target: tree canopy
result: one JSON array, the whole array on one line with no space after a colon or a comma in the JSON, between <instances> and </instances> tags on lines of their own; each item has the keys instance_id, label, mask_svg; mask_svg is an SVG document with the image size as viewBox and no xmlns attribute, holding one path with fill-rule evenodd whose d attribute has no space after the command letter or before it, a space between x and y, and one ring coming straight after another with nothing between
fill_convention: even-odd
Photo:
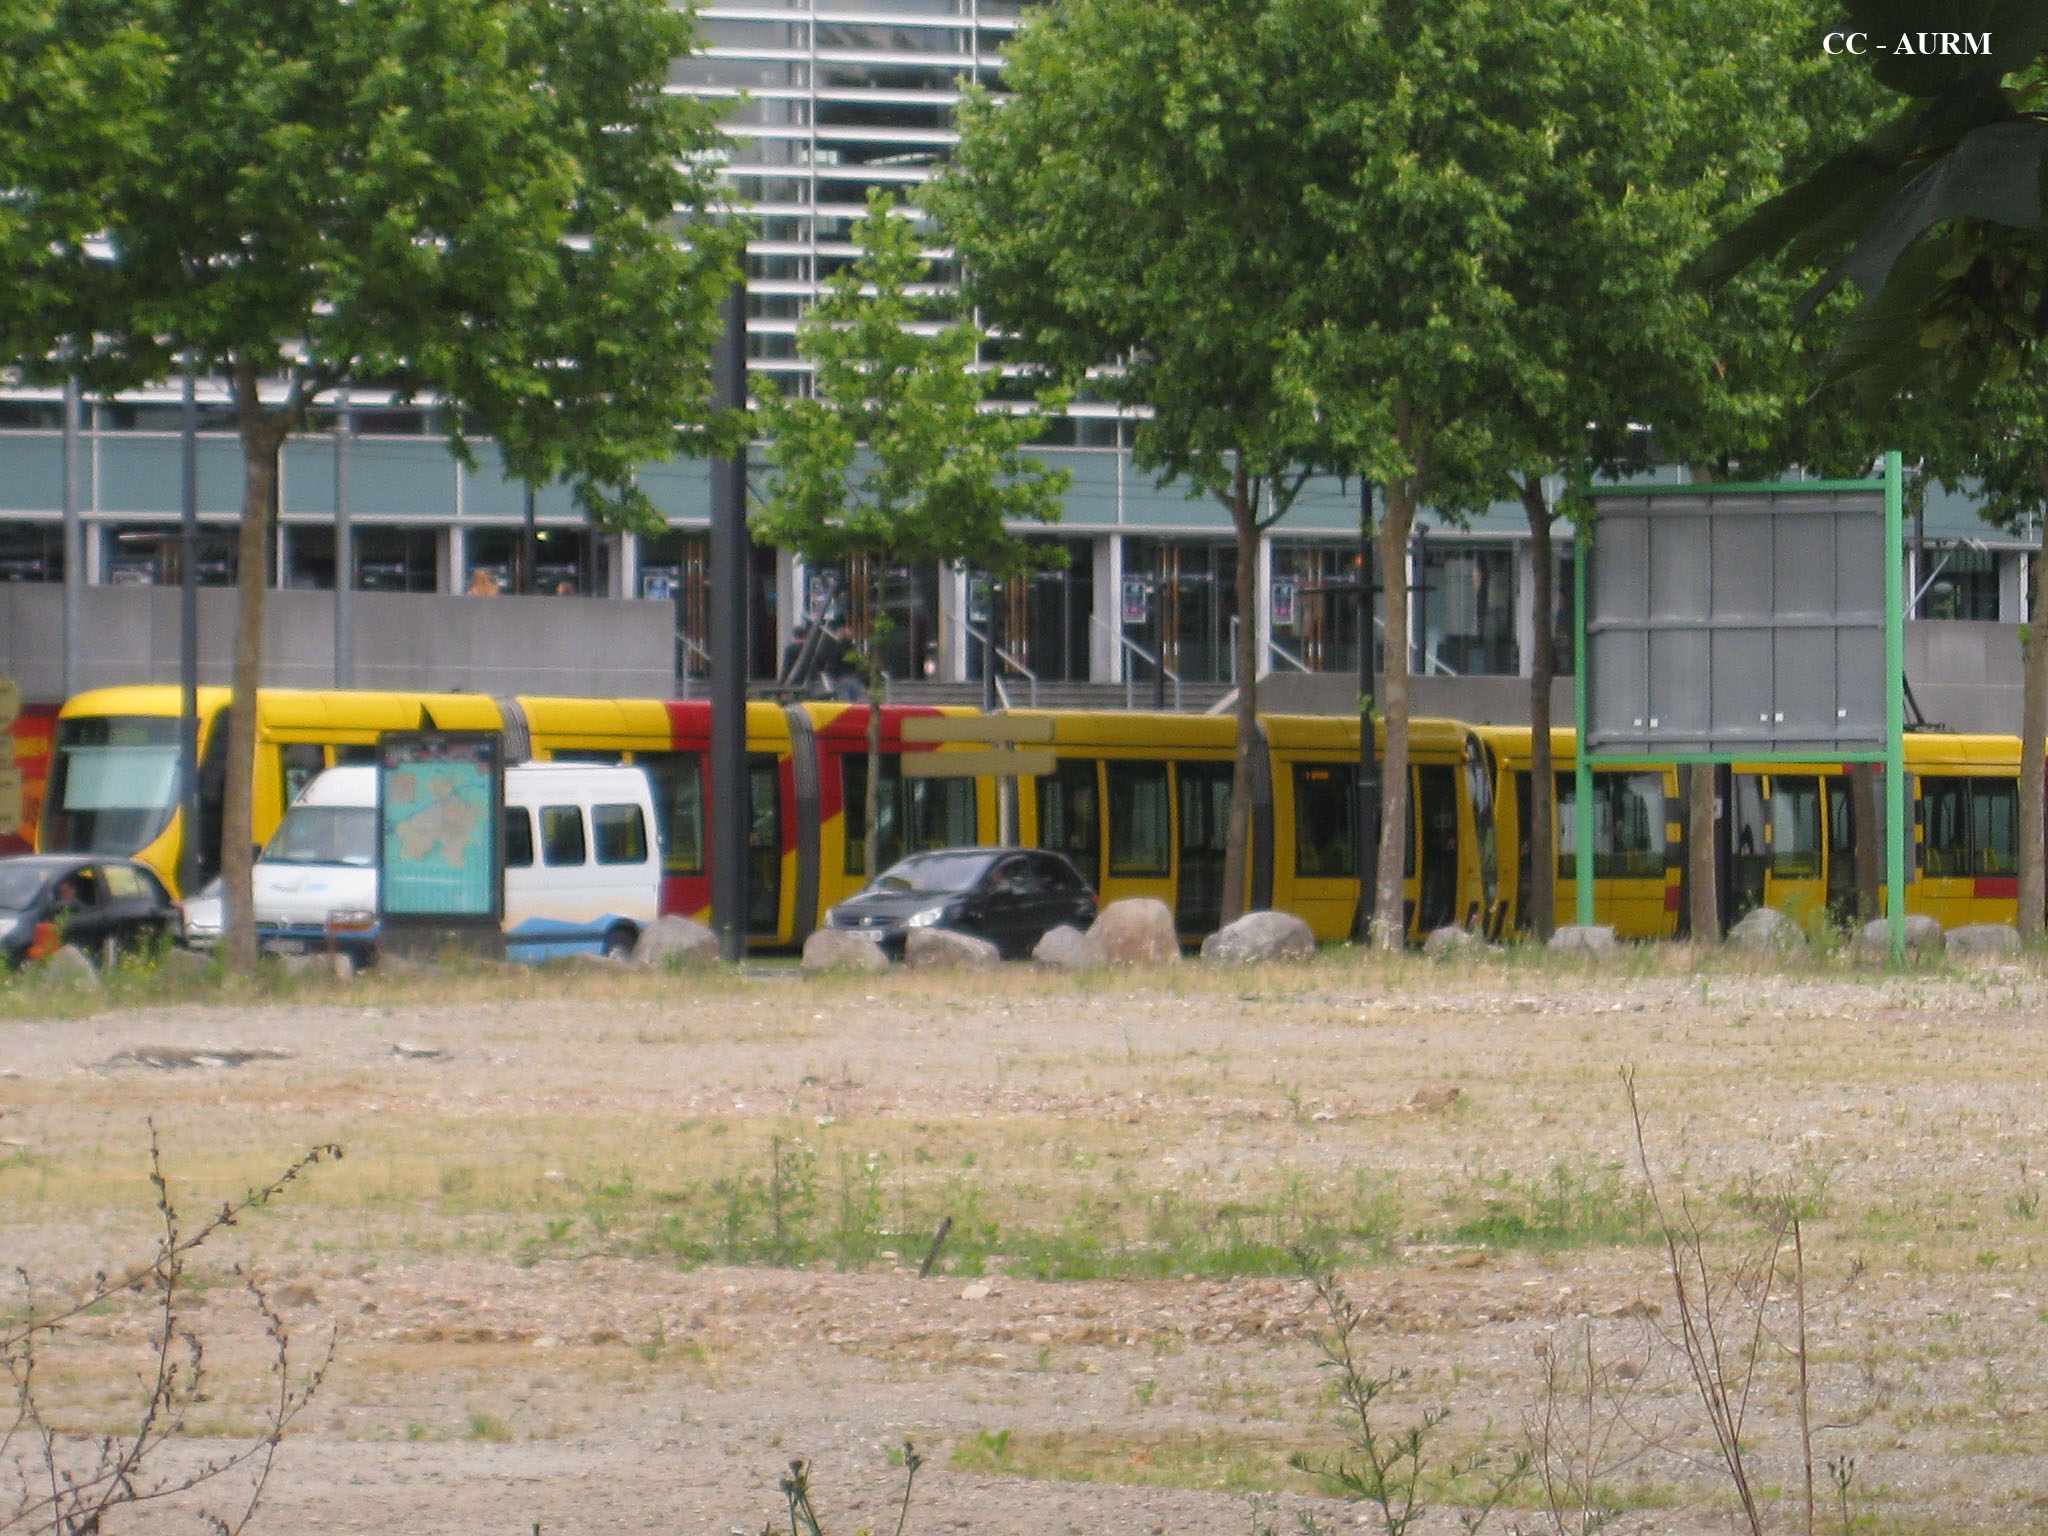
<instances>
[{"instance_id":1,"label":"tree canopy","mask_svg":"<svg viewBox=\"0 0 2048 1536\"><path fill-rule=\"evenodd\" d=\"M662 91L672 57L692 48L692 20L657 0L283 0L239 7L195 0L13 0L0 15L8 100L48 106L66 130L49 141L19 130L0 135L0 176L42 247L7 251L30 281L0 285L0 331L10 362L31 377L76 376L107 392L157 381L181 365L229 380L245 461L237 637L222 856L232 959L251 960L249 783L267 546L279 446L319 397L343 386L437 399L459 452L473 429L497 437L513 473L530 481L571 478L582 506L603 522L646 525L653 509L632 481L635 464L677 451L679 428L707 423L717 298L736 274L738 231L709 222L715 107ZM118 86L98 117L86 110L91 81L110 76Z\"/></svg>"},{"instance_id":2,"label":"tree canopy","mask_svg":"<svg viewBox=\"0 0 2048 1536\"><path fill-rule=\"evenodd\" d=\"M1061 512L1067 474L1046 469L1023 450L1044 423L1040 411L983 408L1001 380L977 364L983 328L957 317L958 297L934 291L916 225L883 194L873 191L852 235L863 254L833 275L799 327L798 353L815 367L812 393L770 397L761 403L760 419L771 476L769 494L751 522L755 537L797 552L813 567L865 560L873 589L870 613L880 616L887 573L902 564L964 564L1002 578L1029 569L1040 556L1014 532L1014 525L1054 521ZM876 873L881 826L879 709L870 707L865 870ZM877 634L870 633L867 658L871 705L879 705L885 689Z\"/></svg>"}]
</instances>

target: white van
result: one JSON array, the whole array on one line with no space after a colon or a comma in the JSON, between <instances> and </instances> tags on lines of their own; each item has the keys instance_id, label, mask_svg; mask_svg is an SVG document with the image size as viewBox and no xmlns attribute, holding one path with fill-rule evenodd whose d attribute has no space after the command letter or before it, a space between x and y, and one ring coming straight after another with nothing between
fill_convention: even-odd
<instances>
[{"instance_id":1,"label":"white van","mask_svg":"<svg viewBox=\"0 0 2048 1536\"><path fill-rule=\"evenodd\" d=\"M521 763L508 767L505 777L504 924L508 956L536 960L578 952L626 953L658 912L661 868L649 782L640 768L573 763ZM330 767L311 781L293 803L254 868L254 907L259 936L266 948L290 953L338 947L365 959L374 953L377 921L376 768L369 764Z\"/></svg>"}]
</instances>

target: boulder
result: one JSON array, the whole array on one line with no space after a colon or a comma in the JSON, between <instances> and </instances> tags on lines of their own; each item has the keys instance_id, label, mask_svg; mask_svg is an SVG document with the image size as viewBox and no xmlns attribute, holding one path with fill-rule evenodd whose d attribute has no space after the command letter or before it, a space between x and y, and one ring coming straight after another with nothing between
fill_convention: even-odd
<instances>
[{"instance_id":1,"label":"boulder","mask_svg":"<svg viewBox=\"0 0 2048 1536\"><path fill-rule=\"evenodd\" d=\"M1948 931L1945 938L1947 952L1953 956L2015 956L2020 951L2020 937L2015 926L2001 924L1968 924Z\"/></svg>"},{"instance_id":2,"label":"boulder","mask_svg":"<svg viewBox=\"0 0 2048 1536\"><path fill-rule=\"evenodd\" d=\"M52 985L98 988L103 985L100 975L87 955L75 946L66 944L57 949L40 962L39 975L42 980Z\"/></svg>"},{"instance_id":3,"label":"boulder","mask_svg":"<svg viewBox=\"0 0 2048 1536\"><path fill-rule=\"evenodd\" d=\"M1548 952L1598 956L1612 953L1617 945L1613 927L1606 925L1567 925L1556 929L1546 945Z\"/></svg>"},{"instance_id":4,"label":"boulder","mask_svg":"<svg viewBox=\"0 0 2048 1536\"><path fill-rule=\"evenodd\" d=\"M993 970L1001 964L1001 953L995 944L975 936L937 927L912 928L906 936L905 953L906 964L913 969L954 969Z\"/></svg>"},{"instance_id":5,"label":"boulder","mask_svg":"<svg viewBox=\"0 0 2048 1536\"><path fill-rule=\"evenodd\" d=\"M1423 953L1430 958L1446 960L1488 947L1478 935L1462 927L1449 925L1434 930L1426 936L1423 945Z\"/></svg>"},{"instance_id":6,"label":"boulder","mask_svg":"<svg viewBox=\"0 0 2048 1536\"><path fill-rule=\"evenodd\" d=\"M1163 902L1152 898L1130 898L1111 902L1101 910L1087 934L1100 946L1107 960L1113 964L1173 964L1181 957L1172 911Z\"/></svg>"},{"instance_id":7,"label":"boulder","mask_svg":"<svg viewBox=\"0 0 2048 1536\"><path fill-rule=\"evenodd\" d=\"M353 981L356 965L346 952L315 952L307 954L279 956L280 967L286 976L295 979Z\"/></svg>"},{"instance_id":8,"label":"boulder","mask_svg":"<svg viewBox=\"0 0 2048 1536\"><path fill-rule=\"evenodd\" d=\"M1317 949L1313 931L1303 919L1288 912L1259 911L1248 913L1207 937L1200 947L1204 962L1220 965L1288 962L1312 959Z\"/></svg>"},{"instance_id":9,"label":"boulder","mask_svg":"<svg viewBox=\"0 0 2048 1536\"><path fill-rule=\"evenodd\" d=\"M860 933L848 930L820 929L811 933L804 942L801 964L806 972L840 971L844 970L878 972L889 968L889 960L877 941Z\"/></svg>"},{"instance_id":10,"label":"boulder","mask_svg":"<svg viewBox=\"0 0 2048 1536\"><path fill-rule=\"evenodd\" d=\"M1905 917L1905 947L1908 952L1931 953L1945 949L1944 931L1939 921L1925 914L1913 913ZM1866 955L1885 956L1891 951L1888 919L1878 918L1865 923L1857 933L1853 948Z\"/></svg>"},{"instance_id":11,"label":"boulder","mask_svg":"<svg viewBox=\"0 0 2048 1536\"><path fill-rule=\"evenodd\" d=\"M719 959L719 938L709 926L681 916L667 915L658 918L641 931L632 951L632 960L638 966L674 970L714 965Z\"/></svg>"},{"instance_id":12,"label":"boulder","mask_svg":"<svg viewBox=\"0 0 2048 1536\"><path fill-rule=\"evenodd\" d=\"M1779 910L1768 907L1758 907L1745 914L1727 933L1727 942L1733 947L1754 952L1771 952L1806 948L1806 934L1795 921Z\"/></svg>"},{"instance_id":13,"label":"boulder","mask_svg":"<svg viewBox=\"0 0 2048 1536\"><path fill-rule=\"evenodd\" d=\"M1069 925L1060 925L1044 934L1033 949L1032 959L1041 966L1080 970L1101 968L1109 963L1102 945L1091 936Z\"/></svg>"}]
</instances>

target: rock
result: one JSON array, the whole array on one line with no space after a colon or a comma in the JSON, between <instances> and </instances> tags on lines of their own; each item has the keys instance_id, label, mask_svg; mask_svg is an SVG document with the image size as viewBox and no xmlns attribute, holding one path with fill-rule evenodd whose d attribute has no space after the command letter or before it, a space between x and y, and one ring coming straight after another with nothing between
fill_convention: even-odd
<instances>
[{"instance_id":1,"label":"rock","mask_svg":"<svg viewBox=\"0 0 2048 1536\"><path fill-rule=\"evenodd\" d=\"M47 983L58 986L100 988L103 984L99 974L86 954L75 946L65 945L56 950L40 963L39 976Z\"/></svg>"},{"instance_id":2,"label":"rock","mask_svg":"<svg viewBox=\"0 0 2048 1536\"><path fill-rule=\"evenodd\" d=\"M1424 1113L1442 1113L1455 1109L1463 1097L1462 1089L1456 1085L1427 1085L1417 1090L1410 1100L1407 1107L1414 1111Z\"/></svg>"},{"instance_id":3,"label":"rock","mask_svg":"<svg viewBox=\"0 0 2048 1536\"><path fill-rule=\"evenodd\" d=\"M636 965L669 970L677 970L714 965L719 959L719 938L708 926L678 915L667 915L659 918L642 930L633 948L632 959Z\"/></svg>"},{"instance_id":4,"label":"rock","mask_svg":"<svg viewBox=\"0 0 2048 1536\"><path fill-rule=\"evenodd\" d=\"M394 1055L407 1060L435 1060L446 1059L449 1053L443 1048L401 1041L393 1043L392 1050Z\"/></svg>"},{"instance_id":5,"label":"rock","mask_svg":"<svg viewBox=\"0 0 2048 1536\"><path fill-rule=\"evenodd\" d=\"M1462 927L1453 925L1438 928L1427 935L1423 944L1423 953L1430 958L1449 959L1461 954L1488 948L1480 936Z\"/></svg>"},{"instance_id":6,"label":"rock","mask_svg":"<svg viewBox=\"0 0 2048 1536\"><path fill-rule=\"evenodd\" d=\"M1734 947L1753 952L1779 951L1806 948L1805 932L1785 913L1771 907L1757 907L1746 914L1728 931L1727 942Z\"/></svg>"},{"instance_id":7,"label":"rock","mask_svg":"<svg viewBox=\"0 0 2048 1536\"><path fill-rule=\"evenodd\" d=\"M1204 962L1220 965L1299 961L1313 958L1316 948L1313 931L1303 919L1288 912L1258 911L1244 915L1206 938L1200 951Z\"/></svg>"},{"instance_id":8,"label":"rock","mask_svg":"<svg viewBox=\"0 0 2048 1536\"><path fill-rule=\"evenodd\" d=\"M1605 925L1568 925L1557 928L1545 946L1549 952L1564 954L1603 955L1612 953L1617 945L1613 927Z\"/></svg>"},{"instance_id":9,"label":"rock","mask_svg":"<svg viewBox=\"0 0 2048 1536\"><path fill-rule=\"evenodd\" d=\"M309 954L279 956L280 967L285 975L293 979L352 981L355 974L354 962L345 952L317 952Z\"/></svg>"},{"instance_id":10,"label":"rock","mask_svg":"<svg viewBox=\"0 0 2048 1536\"><path fill-rule=\"evenodd\" d=\"M810 934L804 942L801 964L806 972L846 970L877 972L888 969L889 959L875 940L853 930L819 929Z\"/></svg>"},{"instance_id":11,"label":"rock","mask_svg":"<svg viewBox=\"0 0 2048 1536\"><path fill-rule=\"evenodd\" d=\"M1091 936L1069 925L1059 925L1043 935L1033 950L1032 959L1041 966L1080 970L1101 968L1109 963L1102 945Z\"/></svg>"},{"instance_id":12,"label":"rock","mask_svg":"<svg viewBox=\"0 0 2048 1536\"><path fill-rule=\"evenodd\" d=\"M2000 924L1968 924L1948 931L1945 938L1947 952L1953 956L2003 956L2018 954L2020 947L2020 938L2015 926Z\"/></svg>"},{"instance_id":13,"label":"rock","mask_svg":"<svg viewBox=\"0 0 2048 1536\"><path fill-rule=\"evenodd\" d=\"M1945 949L1944 931L1939 921L1925 914L1912 913L1905 917L1905 947L1908 952L1934 952ZM1857 933L1853 946L1859 953L1886 957L1890 951L1889 921L1883 917L1866 922Z\"/></svg>"},{"instance_id":14,"label":"rock","mask_svg":"<svg viewBox=\"0 0 2048 1536\"><path fill-rule=\"evenodd\" d=\"M1001 954L996 945L984 939L942 928L929 927L910 930L906 938L905 961L911 969L954 969L993 970L1001 964Z\"/></svg>"},{"instance_id":15,"label":"rock","mask_svg":"<svg viewBox=\"0 0 2048 1536\"><path fill-rule=\"evenodd\" d=\"M1180 950L1172 913L1164 902L1151 898L1129 898L1111 902L1101 910L1088 932L1111 964L1174 964L1180 959Z\"/></svg>"}]
</instances>

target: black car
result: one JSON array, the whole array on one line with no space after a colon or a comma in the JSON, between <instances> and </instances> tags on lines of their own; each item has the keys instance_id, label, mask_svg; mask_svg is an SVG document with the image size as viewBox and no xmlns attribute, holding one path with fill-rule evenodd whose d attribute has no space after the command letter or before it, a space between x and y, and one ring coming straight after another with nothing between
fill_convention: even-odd
<instances>
[{"instance_id":1,"label":"black car","mask_svg":"<svg viewBox=\"0 0 2048 1536\"><path fill-rule=\"evenodd\" d=\"M115 951L139 949L167 938L176 939L182 932L179 910L151 868L132 860L81 855L25 855L0 859L0 958L18 967L34 948L39 953L60 943L74 946L100 961Z\"/></svg>"},{"instance_id":2,"label":"black car","mask_svg":"<svg viewBox=\"0 0 2048 1536\"><path fill-rule=\"evenodd\" d=\"M935 850L911 855L894 864L859 894L833 907L826 918L828 927L871 933L891 955L901 955L910 930L921 927L941 927L989 940L1008 958L1027 957L1045 932L1064 923L1085 929L1096 916L1096 900L1072 864L1058 854L1038 850L976 847Z\"/></svg>"}]
</instances>

